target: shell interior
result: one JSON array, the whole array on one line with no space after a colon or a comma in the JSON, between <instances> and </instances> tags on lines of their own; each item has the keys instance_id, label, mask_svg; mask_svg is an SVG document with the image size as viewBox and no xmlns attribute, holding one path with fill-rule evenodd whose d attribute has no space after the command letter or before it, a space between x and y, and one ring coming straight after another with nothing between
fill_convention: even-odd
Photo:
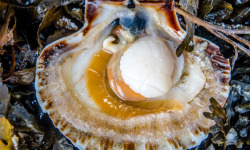
<instances>
[{"instance_id":1,"label":"shell interior","mask_svg":"<svg viewBox=\"0 0 250 150\"><path fill-rule=\"evenodd\" d=\"M36 90L37 99L44 112L48 113L54 124L64 135L70 139L75 146L82 149L186 149L198 145L206 138L210 127L215 123L204 117L202 113L208 111L210 97L217 99L220 104L224 105L229 89L228 83L230 79L230 68L229 61L220 54L218 46L200 37L194 37L194 52L185 53L180 57L175 57L175 50L185 36L185 31L179 26L172 2L135 2L136 7L132 9L127 8L128 1L85 1L85 25L81 30L71 35L56 41L45 47L37 61ZM142 68L145 62L154 63L149 71ZM149 73L159 65L159 73L155 70L153 75L145 77L144 75ZM147 48L146 44L153 47L160 47L155 51ZM141 89L136 85L149 81ZM158 62L159 58L163 60ZM140 75L139 79L135 78Z\"/></svg>"}]
</instances>

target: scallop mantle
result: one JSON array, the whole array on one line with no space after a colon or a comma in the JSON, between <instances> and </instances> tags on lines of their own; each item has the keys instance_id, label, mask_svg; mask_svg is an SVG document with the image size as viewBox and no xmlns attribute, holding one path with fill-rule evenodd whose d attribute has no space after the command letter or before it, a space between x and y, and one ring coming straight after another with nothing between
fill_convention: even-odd
<instances>
[{"instance_id":1,"label":"scallop mantle","mask_svg":"<svg viewBox=\"0 0 250 150\"><path fill-rule=\"evenodd\" d=\"M223 106L228 95L229 88L228 84L230 79L230 69L229 60L224 58L220 53L218 46L207 40L198 37L194 37L194 42L195 48L193 52L186 54L197 61L206 77L206 84L202 91L197 95L195 99L184 105L183 111L170 111L151 114L141 115L125 119L121 119L107 115L96 110L88 107L91 103L83 103L77 100L77 96L68 89L61 73L62 69L71 69L61 67L63 63L67 62L76 53L80 53L96 46L98 42L103 41L108 35L111 29L107 28L122 12L127 10L128 1L98 1L90 0L85 2L85 25L81 30L71 35L56 41L45 47L37 61L35 86L37 99L43 111L49 115L54 124L74 145L80 149L136 149L140 150L149 149L187 149L198 145L206 138L210 127L215 123L204 117L203 112L209 111L209 98L214 97ZM168 2L141 2L135 1L136 9L140 9L145 13L151 15L155 23L170 37L178 37L177 40L183 40L184 32L178 24L176 15L172 8L174 3Z\"/></svg>"}]
</instances>

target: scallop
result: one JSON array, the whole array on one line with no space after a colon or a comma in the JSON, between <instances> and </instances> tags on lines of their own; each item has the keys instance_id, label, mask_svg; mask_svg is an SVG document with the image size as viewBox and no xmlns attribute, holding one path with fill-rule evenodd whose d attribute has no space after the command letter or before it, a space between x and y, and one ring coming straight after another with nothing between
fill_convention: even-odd
<instances>
[{"instance_id":1,"label":"scallop","mask_svg":"<svg viewBox=\"0 0 250 150\"><path fill-rule=\"evenodd\" d=\"M71 35L58 40L45 47L37 60L35 85L37 99L43 111L48 114L56 127L79 149L136 149L140 150L149 149L187 149L199 145L207 136L210 128L215 122L204 117L203 112L208 112L209 100L212 96L223 106L228 95L229 89L228 83L230 79L230 68L229 61L220 54L219 47L208 40L194 36L194 52L185 52L178 58L175 53L178 46L184 38L186 33L179 25L178 20L173 8L174 2L151 2L134 1L136 8L128 8L129 1L102 1L90 0L85 2L85 25L81 30Z\"/></svg>"}]
</instances>

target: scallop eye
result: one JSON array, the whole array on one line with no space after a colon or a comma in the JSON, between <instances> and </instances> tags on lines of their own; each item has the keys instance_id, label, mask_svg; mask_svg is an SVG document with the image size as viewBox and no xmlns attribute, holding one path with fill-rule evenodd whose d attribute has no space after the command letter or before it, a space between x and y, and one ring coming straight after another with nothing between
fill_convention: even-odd
<instances>
[{"instance_id":1,"label":"scallop eye","mask_svg":"<svg viewBox=\"0 0 250 150\"><path fill-rule=\"evenodd\" d=\"M184 38L186 33L179 25L176 14L171 7L172 3L165 5L161 3L138 3L134 9L125 8L123 2L86 2L85 25L81 30L74 34L59 40L47 46L42 52L37 62L36 89L37 98L44 112L47 112L55 125L66 136L80 149L103 149L107 145L114 149L126 149L128 141L135 149L145 149L149 146L153 146L157 149L186 149L197 145L207 137L208 131L214 122L202 116L203 112L208 111L209 99L214 96L222 106L227 98L229 89L230 69L229 61L220 54L218 46L200 37L194 37L194 52L185 52L180 57L176 57L176 49Z\"/></svg>"}]
</instances>

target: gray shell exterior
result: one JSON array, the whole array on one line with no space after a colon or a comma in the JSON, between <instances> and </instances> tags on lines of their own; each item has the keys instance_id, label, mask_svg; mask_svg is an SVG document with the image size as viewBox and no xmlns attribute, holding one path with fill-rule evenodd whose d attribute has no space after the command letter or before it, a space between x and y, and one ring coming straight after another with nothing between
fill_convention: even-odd
<instances>
[{"instance_id":1,"label":"gray shell exterior","mask_svg":"<svg viewBox=\"0 0 250 150\"><path fill-rule=\"evenodd\" d=\"M67 138L71 140L74 145L80 149L129 149L145 150L164 149L186 149L198 145L206 138L210 127L215 123L204 117L202 112L208 112L209 101L210 97L214 97L223 106L228 95L229 88L228 84L230 79L230 68L229 61L220 54L218 46L206 40L196 37L194 38L195 50L187 55L195 59L199 59L200 66L207 79L207 82L204 88L194 100L187 104L182 112L161 112L157 114L139 116L123 120L106 115L87 108L73 97L60 78L60 65L64 60L58 59L63 55L74 51L84 46L84 42L89 36L93 24L98 24L104 20L98 21L107 9L110 11L105 13L106 17L120 9L126 8L127 1L119 1L115 2L111 1L86 1L85 26L79 32L54 42L46 47L42 52L37 61L37 68L35 85L37 98L40 105L44 112L48 113L54 124ZM137 2L137 5L156 13L160 10L160 13L165 12L168 21L166 25L176 31L181 30L177 21L175 13L172 9L172 3L165 3L161 2L157 3L141 2Z\"/></svg>"}]
</instances>

